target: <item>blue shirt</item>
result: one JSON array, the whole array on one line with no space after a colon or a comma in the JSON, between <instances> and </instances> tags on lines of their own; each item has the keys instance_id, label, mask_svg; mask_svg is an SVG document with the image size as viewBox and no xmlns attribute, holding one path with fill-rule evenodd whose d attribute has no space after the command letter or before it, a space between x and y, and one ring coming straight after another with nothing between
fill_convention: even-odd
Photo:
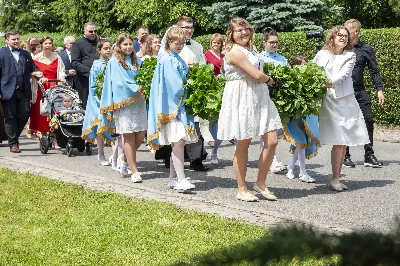
<instances>
[{"instance_id":1,"label":"blue shirt","mask_svg":"<svg viewBox=\"0 0 400 266\"><path fill-rule=\"evenodd\" d=\"M276 66L279 65L285 66L289 66L287 59L283 56L277 53L271 53L273 54L268 53L265 51L264 51L260 53L260 55L264 61L264 63L273 63L275 67Z\"/></svg>"},{"instance_id":2,"label":"blue shirt","mask_svg":"<svg viewBox=\"0 0 400 266\"><path fill-rule=\"evenodd\" d=\"M137 54L140 50L140 43L137 39L137 41L135 41L133 45L134 45L134 49Z\"/></svg>"}]
</instances>

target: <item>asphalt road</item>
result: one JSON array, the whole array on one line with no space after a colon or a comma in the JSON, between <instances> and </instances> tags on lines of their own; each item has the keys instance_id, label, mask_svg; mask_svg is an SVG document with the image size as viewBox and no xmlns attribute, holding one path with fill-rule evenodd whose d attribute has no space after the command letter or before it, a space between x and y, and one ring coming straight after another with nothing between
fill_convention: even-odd
<instances>
[{"instance_id":1,"label":"asphalt road","mask_svg":"<svg viewBox=\"0 0 400 266\"><path fill-rule=\"evenodd\" d=\"M330 176L330 146L324 146L319 150L319 154L307 162L307 168L310 175L316 179L316 184L303 183L297 179L289 181L284 174L270 174L267 180L269 188L279 198L277 202L262 201L255 203L241 202L235 199L236 193L236 181L233 174L232 160L234 151L233 146L228 142L224 142L219 151L219 165L215 166L209 165L212 169L206 173L189 171L185 172L196 186L195 196L209 202L222 205L236 206L256 213L260 211L279 217L318 225L354 230L372 229L387 233L390 229L395 215L400 215L400 144L377 141L374 145L377 158L383 162L385 166L379 170L363 166L363 147L357 147L351 148L352 158L357 165L355 169L344 169L342 179L345 184L349 186L349 191L341 193L331 191L328 187ZM96 149L91 157L75 151L73 157L68 157L60 151L50 150L48 154L42 155L39 150L38 140L21 137L21 154L11 154L5 143L0 144L0 157L14 157L29 162L67 170L88 175L106 177L112 187L113 181L122 179L119 174L108 167L100 166L97 161ZM129 179L124 179L127 186L142 187L147 187L160 192L172 194L176 192L167 188L167 179L169 171L165 169L162 161L154 161L154 156L143 145L138 152L138 165L144 180L143 184L131 184ZM248 188L250 189L257 176L257 166L259 146L259 142L253 142L250 148L249 157L249 166L247 174ZM290 161L289 146L286 141L280 139L276 154L279 158L286 163ZM112 148L106 148L106 155L110 155ZM194 195L183 195L184 199ZM204 163L210 165L209 159Z\"/></svg>"}]
</instances>

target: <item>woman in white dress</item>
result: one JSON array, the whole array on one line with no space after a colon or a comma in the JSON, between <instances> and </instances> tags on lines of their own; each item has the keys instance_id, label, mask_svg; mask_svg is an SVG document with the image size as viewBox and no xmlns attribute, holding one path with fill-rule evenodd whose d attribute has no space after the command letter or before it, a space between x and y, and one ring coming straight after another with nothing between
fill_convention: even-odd
<instances>
[{"instance_id":1,"label":"woman in white dress","mask_svg":"<svg viewBox=\"0 0 400 266\"><path fill-rule=\"evenodd\" d=\"M332 175L330 186L334 191L341 191L349 189L346 185L340 183L339 179L346 150L346 145L349 146L363 145L369 143L368 135L363 115L355 98L352 79L352 72L356 59L351 42L349 42L349 31L343 26L335 26L329 33L325 41L325 45L317 54L313 61L324 68L327 75L330 81L326 86L328 90L326 95L323 100L319 115L320 143L323 144L333 145L331 153Z\"/></svg>"},{"instance_id":2,"label":"woman in white dress","mask_svg":"<svg viewBox=\"0 0 400 266\"><path fill-rule=\"evenodd\" d=\"M248 159L248 150L252 138L262 138L265 144L259 158L259 171L256 184L255 182L253 189L261 194L266 200L275 200L277 199L268 189L266 185L266 177L273 159L276 145L277 145L277 130L282 127L279 115L275 106L269 96L268 86L272 86L274 82L271 78L263 73L263 61L253 47L254 39L254 33L252 28L247 21L238 17L234 17L229 23L227 32L226 51L226 55L224 63L226 82L218 124L218 139L225 140L237 139L236 149L233 162L235 175L238 183L238 190L237 199L247 201L258 201L257 197L248 192L245 181Z\"/></svg>"}]
</instances>

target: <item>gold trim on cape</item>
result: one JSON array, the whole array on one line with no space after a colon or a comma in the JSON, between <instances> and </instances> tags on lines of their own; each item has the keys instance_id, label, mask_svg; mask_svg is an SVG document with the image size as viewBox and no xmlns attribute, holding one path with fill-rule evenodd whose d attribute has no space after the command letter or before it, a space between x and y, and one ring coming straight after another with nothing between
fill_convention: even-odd
<instances>
[{"instance_id":1,"label":"gold trim on cape","mask_svg":"<svg viewBox=\"0 0 400 266\"><path fill-rule=\"evenodd\" d=\"M114 103L108 106L100 108L100 113L102 114L115 111L116 110L127 106L132 103L136 101L142 96L144 96L144 92L143 94L144 89L142 88L140 88L135 95L129 98L117 103Z\"/></svg>"},{"instance_id":2,"label":"gold trim on cape","mask_svg":"<svg viewBox=\"0 0 400 266\"><path fill-rule=\"evenodd\" d=\"M317 146L317 147L321 147L319 139L316 138L309 128L306 123L306 121L303 117L302 120L304 125L305 131L306 133Z\"/></svg>"}]
</instances>

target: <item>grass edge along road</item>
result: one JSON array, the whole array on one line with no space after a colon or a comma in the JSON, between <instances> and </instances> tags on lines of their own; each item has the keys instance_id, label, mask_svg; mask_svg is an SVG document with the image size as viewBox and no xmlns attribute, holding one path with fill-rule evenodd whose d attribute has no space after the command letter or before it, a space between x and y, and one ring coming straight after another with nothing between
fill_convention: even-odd
<instances>
[{"instance_id":1,"label":"grass edge along road","mask_svg":"<svg viewBox=\"0 0 400 266\"><path fill-rule=\"evenodd\" d=\"M254 240L269 232L265 228L196 211L184 210L172 204L127 197L107 192L101 192L83 189L83 187L53 180L30 173L22 173L0 168L0 265L166 265L179 262L195 265L194 256L216 251L220 249ZM317 265L336 264L338 257L319 260L310 258L303 262L295 258L275 265Z\"/></svg>"}]
</instances>

